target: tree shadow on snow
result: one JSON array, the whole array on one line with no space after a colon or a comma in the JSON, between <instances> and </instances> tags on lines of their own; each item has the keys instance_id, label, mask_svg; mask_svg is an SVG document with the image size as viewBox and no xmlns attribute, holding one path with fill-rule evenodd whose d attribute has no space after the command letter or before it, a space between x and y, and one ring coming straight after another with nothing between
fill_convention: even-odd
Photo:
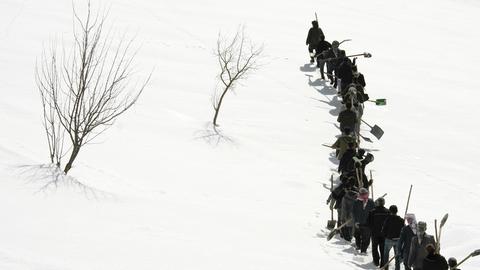
<instances>
[{"instance_id":1,"label":"tree shadow on snow","mask_svg":"<svg viewBox=\"0 0 480 270\"><path fill-rule=\"evenodd\" d=\"M67 175L59 168L53 164L42 164L38 165L21 165L14 167L19 176L24 179L29 184L35 185L36 190L35 194L42 193L47 195L55 192L60 188L67 188L80 193L88 199L93 199L97 200L104 199L112 199L116 197L113 194L88 186L71 176Z\"/></svg>"},{"instance_id":2,"label":"tree shadow on snow","mask_svg":"<svg viewBox=\"0 0 480 270\"><path fill-rule=\"evenodd\" d=\"M221 142L229 144L236 145L236 143L233 138L230 137L224 134L220 128L215 126L211 123L210 122L205 125L204 129L200 130L195 133L195 139L201 139L213 146L218 146Z\"/></svg>"}]
</instances>

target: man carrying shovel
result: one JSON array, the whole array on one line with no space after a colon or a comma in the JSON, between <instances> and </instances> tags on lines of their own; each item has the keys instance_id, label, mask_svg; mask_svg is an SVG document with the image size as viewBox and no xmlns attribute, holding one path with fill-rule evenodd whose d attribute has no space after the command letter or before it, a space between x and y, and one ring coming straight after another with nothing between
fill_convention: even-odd
<instances>
[{"instance_id":1,"label":"man carrying shovel","mask_svg":"<svg viewBox=\"0 0 480 270\"><path fill-rule=\"evenodd\" d=\"M359 191L359 195L353 206L353 211L354 233L356 245L362 254L366 255L366 251L370 243L371 232L368 223L368 216L370 212L374 209L375 205L373 200L369 198L369 191L365 188L361 188Z\"/></svg>"}]
</instances>

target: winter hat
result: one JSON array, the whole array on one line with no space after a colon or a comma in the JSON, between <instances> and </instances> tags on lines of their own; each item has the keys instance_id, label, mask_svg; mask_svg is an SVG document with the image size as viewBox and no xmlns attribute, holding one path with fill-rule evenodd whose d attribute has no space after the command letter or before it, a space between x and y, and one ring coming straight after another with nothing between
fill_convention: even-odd
<instances>
[{"instance_id":1,"label":"winter hat","mask_svg":"<svg viewBox=\"0 0 480 270\"><path fill-rule=\"evenodd\" d=\"M427 226L426 222L422 221L419 221L417 225L418 232L425 232L427 228Z\"/></svg>"},{"instance_id":2,"label":"winter hat","mask_svg":"<svg viewBox=\"0 0 480 270\"><path fill-rule=\"evenodd\" d=\"M398 209L396 205L392 205L389 207L389 211L393 214L397 214L398 210Z\"/></svg>"},{"instance_id":3,"label":"winter hat","mask_svg":"<svg viewBox=\"0 0 480 270\"><path fill-rule=\"evenodd\" d=\"M376 199L375 203L378 207L379 206L383 207L385 204L385 199L383 197L379 197L381 198Z\"/></svg>"},{"instance_id":4,"label":"winter hat","mask_svg":"<svg viewBox=\"0 0 480 270\"><path fill-rule=\"evenodd\" d=\"M366 188L362 188L359 190L359 194L362 195L369 194L369 192Z\"/></svg>"},{"instance_id":5,"label":"winter hat","mask_svg":"<svg viewBox=\"0 0 480 270\"><path fill-rule=\"evenodd\" d=\"M336 40L335 40L331 43L332 47L337 47L341 44Z\"/></svg>"},{"instance_id":6,"label":"winter hat","mask_svg":"<svg viewBox=\"0 0 480 270\"><path fill-rule=\"evenodd\" d=\"M456 258L452 257L448 259L448 263L449 267L453 268L453 267L457 265L457 262Z\"/></svg>"}]
</instances>

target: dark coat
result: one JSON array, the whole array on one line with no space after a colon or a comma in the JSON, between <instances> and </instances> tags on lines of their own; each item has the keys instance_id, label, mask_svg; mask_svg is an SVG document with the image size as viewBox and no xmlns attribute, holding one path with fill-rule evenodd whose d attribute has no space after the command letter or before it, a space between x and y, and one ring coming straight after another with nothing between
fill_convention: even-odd
<instances>
[{"instance_id":1,"label":"dark coat","mask_svg":"<svg viewBox=\"0 0 480 270\"><path fill-rule=\"evenodd\" d=\"M356 200L357 195L356 193L352 191L347 191L342 200L341 209L341 215L340 220L342 223L348 221L349 219L353 219L352 213L353 206ZM350 221L350 224L346 226L352 226Z\"/></svg>"},{"instance_id":2,"label":"dark coat","mask_svg":"<svg viewBox=\"0 0 480 270\"><path fill-rule=\"evenodd\" d=\"M340 64L342 59L336 58L340 56L340 51L343 51L339 49L338 50L336 55L332 47L329 50L325 52L325 59L329 59L327 62L327 66L329 70L337 70Z\"/></svg>"},{"instance_id":3,"label":"dark coat","mask_svg":"<svg viewBox=\"0 0 480 270\"><path fill-rule=\"evenodd\" d=\"M367 100L369 99L368 95L364 93L364 91L363 87L359 84L348 84L341 90L342 98L344 102L353 103L354 106L358 106L359 103L363 103ZM353 87L351 86L355 87L355 90L350 90L349 88ZM343 79L342 81L342 86L343 84Z\"/></svg>"},{"instance_id":4,"label":"dark coat","mask_svg":"<svg viewBox=\"0 0 480 270\"><path fill-rule=\"evenodd\" d=\"M306 41L306 45L316 45L325 38L322 30L317 26L318 27L314 27L310 28L308 33Z\"/></svg>"},{"instance_id":5,"label":"dark coat","mask_svg":"<svg viewBox=\"0 0 480 270\"><path fill-rule=\"evenodd\" d=\"M416 235L415 234L411 228L410 226L405 226L401 229L399 241L397 243L397 250L399 250L400 255L406 260L408 260L410 251L411 243L412 238Z\"/></svg>"},{"instance_id":6,"label":"dark coat","mask_svg":"<svg viewBox=\"0 0 480 270\"><path fill-rule=\"evenodd\" d=\"M351 129L349 130L354 130L355 125L357 122L357 114L352 110L347 109L340 112L340 113L336 121L340 123L340 130L342 130L346 127L348 127Z\"/></svg>"},{"instance_id":7,"label":"dark coat","mask_svg":"<svg viewBox=\"0 0 480 270\"><path fill-rule=\"evenodd\" d=\"M359 225L367 225L368 217L369 213L375 208L375 205L372 199L368 199L368 200L364 208L363 201L357 199L353 205L353 214L354 224L359 222Z\"/></svg>"},{"instance_id":8,"label":"dark coat","mask_svg":"<svg viewBox=\"0 0 480 270\"><path fill-rule=\"evenodd\" d=\"M346 192L345 191L345 184L343 183L337 187L333 189L331 193L331 197L335 200L335 203L334 208L337 209L341 208L341 206L342 200Z\"/></svg>"},{"instance_id":9,"label":"dark coat","mask_svg":"<svg viewBox=\"0 0 480 270\"><path fill-rule=\"evenodd\" d=\"M350 59L348 58L344 58L339 60L337 69L336 73L337 75L341 80L342 85L344 86L342 89L346 87L348 84L352 83L353 76L352 67L352 63Z\"/></svg>"},{"instance_id":10,"label":"dark coat","mask_svg":"<svg viewBox=\"0 0 480 270\"><path fill-rule=\"evenodd\" d=\"M382 233L382 228L386 219L390 214L389 210L382 206L376 206L375 209L370 212L368 218L368 224L373 236L375 237L379 237L384 236Z\"/></svg>"},{"instance_id":11,"label":"dark coat","mask_svg":"<svg viewBox=\"0 0 480 270\"><path fill-rule=\"evenodd\" d=\"M385 238L393 240L399 239L401 231L404 226L404 219L403 219L397 215L389 215L386 219L383 225L382 229L382 233L385 237Z\"/></svg>"},{"instance_id":12,"label":"dark coat","mask_svg":"<svg viewBox=\"0 0 480 270\"><path fill-rule=\"evenodd\" d=\"M361 73L359 73L358 77L353 76L352 78L352 82L358 84L359 84L363 87L366 87L366 83L364 77L365 76Z\"/></svg>"},{"instance_id":13,"label":"dark coat","mask_svg":"<svg viewBox=\"0 0 480 270\"><path fill-rule=\"evenodd\" d=\"M353 158L356 154L355 150L353 149L348 149L342 156L339 163L338 172L342 174L351 172L355 170L354 162Z\"/></svg>"},{"instance_id":14,"label":"dark coat","mask_svg":"<svg viewBox=\"0 0 480 270\"><path fill-rule=\"evenodd\" d=\"M332 146L332 148L334 148L338 150L337 154L337 158L340 159L348 148L348 144L350 143L354 143L355 148L357 145L356 139L353 137L349 135L341 135L337 140Z\"/></svg>"},{"instance_id":15,"label":"dark coat","mask_svg":"<svg viewBox=\"0 0 480 270\"><path fill-rule=\"evenodd\" d=\"M423 270L448 270L448 264L445 258L439 254L435 254L431 255L429 254L423 261Z\"/></svg>"},{"instance_id":16,"label":"dark coat","mask_svg":"<svg viewBox=\"0 0 480 270\"><path fill-rule=\"evenodd\" d=\"M319 42L316 48L317 57L320 59L324 59L326 56L327 51L331 48L331 43L325 40L323 40Z\"/></svg>"},{"instance_id":17,"label":"dark coat","mask_svg":"<svg viewBox=\"0 0 480 270\"><path fill-rule=\"evenodd\" d=\"M425 233L425 234L420 244L419 244L418 240L418 236L415 236L412 238L410 250L409 259L408 261L410 266L414 268L418 268L422 269L423 267L423 261L427 255L426 245L432 244L435 245L435 241L434 237Z\"/></svg>"}]
</instances>

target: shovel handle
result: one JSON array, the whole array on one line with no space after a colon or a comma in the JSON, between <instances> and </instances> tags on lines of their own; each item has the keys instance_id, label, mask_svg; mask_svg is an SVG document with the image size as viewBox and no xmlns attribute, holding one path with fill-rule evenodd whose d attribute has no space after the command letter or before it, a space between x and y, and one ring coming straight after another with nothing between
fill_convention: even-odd
<instances>
[{"instance_id":1,"label":"shovel handle","mask_svg":"<svg viewBox=\"0 0 480 270\"><path fill-rule=\"evenodd\" d=\"M465 258L452 268L453 269L455 269L456 270L458 266L459 266L465 262L467 260L472 257L472 254L469 255Z\"/></svg>"},{"instance_id":2,"label":"shovel handle","mask_svg":"<svg viewBox=\"0 0 480 270\"><path fill-rule=\"evenodd\" d=\"M330 180L331 184L331 192L333 192L333 180L334 176L332 172ZM330 207L331 213L331 220L335 219L334 218L334 216L333 207Z\"/></svg>"},{"instance_id":3,"label":"shovel handle","mask_svg":"<svg viewBox=\"0 0 480 270\"><path fill-rule=\"evenodd\" d=\"M390 263L391 262L392 262L395 257L394 255L392 258L390 258L388 262L379 269L385 269Z\"/></svg>"},{"instance_id":4,"label":"shovel handle","mask_svg":"<svg viewBox=\"0 0 480 270\"><path fill-rule=\"evenodd\" d=\"M361 121L367 125L368 127L373 128L372 126L362 119Z\"/></svg>"}]
</instances>

